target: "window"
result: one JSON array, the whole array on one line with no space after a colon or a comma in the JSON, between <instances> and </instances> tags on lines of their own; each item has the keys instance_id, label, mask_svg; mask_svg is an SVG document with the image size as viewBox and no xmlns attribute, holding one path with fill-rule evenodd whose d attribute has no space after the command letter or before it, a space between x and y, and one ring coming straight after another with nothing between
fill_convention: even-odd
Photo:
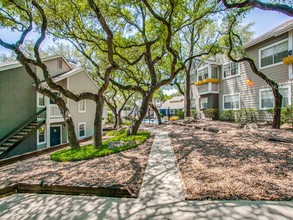
<instances>
[{"instance_id":1,"label":"window","mask_svg":"<svg viewBox=\"0 0 293 220\"><path fill-rule=\"evenodd\" d=\"M86 100L82 100L78 102L78 111L79 113L83 113L86 112Z\"/></svg>"},{"instance_id":2,"label":"window","mask_svg":"<svg viewBox=\"0 0 293 220\"><path fill-rule=\"evenodd\" d=\"M234 94L232 95L223 95L223 100L224 110L239 110L240 108L240 94Z\"/></svg>"},{"instance_id":3,"label":"window","mask_svg":"<svg viewBox=\"0 0 293 220\"><path fill-rule=\"evenodd\" d=\"M288 40L285 41L280 43L278 43L276 44L260 50L260 67L264 67L268 66L282 62L282 59L288 55Z\"/></svg>"},{"instance_id":4,"label":"window","mask_svg":"<svg viewBox=\"0 0 293 220\"><path fill-rule=\"evenodd\" d=\"M218 77L218 68L217 67L213 67L211 68L212 74L211 73L212 77L213 78L217 79Z\"/></svg>"},{"instance_id":5,"label":"window","mask_svg":"<svg viewBox=\"0 0 293 220\"><path fill-rule=\"evenodd\" d=\"M86 123L79 123L78 126L78 137L81 138L86 137Z\"/></svg>"},{"instance_id":6,"label":"window","mask_svg":"<svg viewBox=\"0 0 293 220\"><path fill-rule=\"evenodd\" d=\"M38 145L46 143L46 138L45 129L46 131L45 126L43 126L39 128L37 134L37 143Z\"/></svg>"},{"instance_id":7,"label":"window","mask_svg":"<svg viewBox=\"0 0 293 220\"><path fill-rule=\"evenodd\" d=\"M39 93L37 93L37 106L40 107L45 107L45 96L43 94Z\"/></svg>"},{"instance_id":8,"label":"window","mask_svg":"<svg viewBox=\"0 0 293 220\"><path fill-rule=\"evenodd\" d=\"M208 67L205 68L198 71L198 81L202 81L201 80L209 78L208 77Z\"/></svg>"},{"instance_id":9,"label":"window","mask_svg":"<svg viewBox=\"0 0 293 220\"><path fill-rule=\"evenodd\" d=\"M62 65L63 63L61 59L59 59L58 62L58 68L61 69L62 69Z\"/></svg>"},{"instance_id":10,"label":"window","mask_svg":"<svg viewBox=\"0 0 293 220\"><path fill-rule=\"evenodd\" d=\"M208 107L208 97L205 97L200 99L200 103L201 109L207 109Z\"/></svg>"},{"instance_id":11,"label":"window","mask_svg":"<svg viewBox=\"0 0 293 220\"><path fill-rule=\"evenodd\" d=\"M273 93L271 89L261 89L259 94L260 96L260 106L259 106L261 110L265 110L270 108L274 108L274 97ZM291 105L291 96L290 92L289 87L281 87L283 88L279 88L279 91L283 97L282 102L282 107L288 106Z\"/></svg>"},{"instance_id":12,"label":"window","mask_svg":"<svg viewBox=\"0 0 293 220\"><path fill-rule=\"evenodd\" d=\"M230 62L231 63L224 64L223 67L223 79L228 78L239 75L240 74L239 70L239 66L238 63Z\"/></svg>"}]
</instances>

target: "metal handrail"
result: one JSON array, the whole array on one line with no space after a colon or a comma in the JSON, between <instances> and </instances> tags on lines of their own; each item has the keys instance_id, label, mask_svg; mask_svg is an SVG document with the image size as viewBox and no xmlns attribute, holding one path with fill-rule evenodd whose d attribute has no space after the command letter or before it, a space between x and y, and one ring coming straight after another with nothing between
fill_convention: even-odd
<instances>
[{"instance_id":1,"label":"metal handrail","mask_svg":"<svg viewBox=\"0 0 293 220\"><path fill-rule=\"evenodd\" d=\"M12 136L14 135L36 119L44 112L46 111L46 107L45 107L30 118L24 122L8 133L0 139L0 145L1 145L8 139Z\"/></svg>"}]
</instances>

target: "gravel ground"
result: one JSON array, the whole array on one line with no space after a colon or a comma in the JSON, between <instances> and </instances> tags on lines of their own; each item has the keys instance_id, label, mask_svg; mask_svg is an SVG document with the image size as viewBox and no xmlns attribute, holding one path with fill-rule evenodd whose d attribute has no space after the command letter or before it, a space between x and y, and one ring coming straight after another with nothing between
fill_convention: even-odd
<instances>
[{"instance_id":1,"label":"gravel ground","mask_svg":"<svg viewBox=\"0 0 293 220\"><path fill-rule=\"evenodd\" d=\"M108 187L122 184L129 189L133 194L138 195L142 182L143 177L147 164L148 158L153 140L153 134L152 136L143 144L135 148L107 156L84 161L72 162L57 162L50 160L49 155L51 154L46 154L11 164L0 168L0 189L14 183L21 182L30 183L43 180L50 184L51 183L63 185L80 186L97 186Z\"/></svg>"},{"instance_id":2,"label":"gravel ground","mask_svg":"<svg viewBox=\"0 0 293 220\"><path fill-rule=\"evenodd\" d=\"M293 200L293 144L289 143L271 142L266 139L273 137L285 138L292 140L292 136L293 132L284 129L277 130L266 127L261 128L257 130L246 130L238 128L236 124L216 121L216 122L211 121L205 122L201 121L193 125L207 127L217 127L227 133L214 133L196 129L187 126L169 125L165 127L165 130L169 130L172 143L174 148L186 195L186 199L195 200L235 200L239 199L246 200Z\"/></svg>"}]
</instances>

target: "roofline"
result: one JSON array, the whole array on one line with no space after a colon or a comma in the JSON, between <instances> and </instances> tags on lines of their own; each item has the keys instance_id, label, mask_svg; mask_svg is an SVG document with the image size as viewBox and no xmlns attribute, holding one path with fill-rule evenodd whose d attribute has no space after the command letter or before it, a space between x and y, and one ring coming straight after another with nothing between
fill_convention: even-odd
<instances>
[{"instance_id":1,"label":"roofline","mask_svg":"<svg viewBox=\"0 0 293 220\"><path fill-rule=\"evenodd\" d=\"M22 67L23 65L17 61L14 62L16 63L12 63L5 66L0 67L0 72L16 68ZM72 70L73 68L68 62L63 55L59 54L60 55L54 55L42 58L40 59L43 61L48 61L58 58L62 58L70 68Z\"/></svg>"},{"instance_id":2,"label":"roofline","mask_svg":"<svg viewBox=\"0 0 293 220\"><path fill-rule=\"evenodd\" d=\"M273 32L272 31L277 28L283 25L287 22L293 21L293 19L291 19L272 29L264 33L258 37L255 38L245 44L244 45L244 49L250 48L251 47L262 42L271 38L279 36L283 34L291 31L292 29L293 31L293 23L291 23L284 27L279 30L277 30ZM273 33L270 33L271 32Z\"/></svg>"}]
</instances>

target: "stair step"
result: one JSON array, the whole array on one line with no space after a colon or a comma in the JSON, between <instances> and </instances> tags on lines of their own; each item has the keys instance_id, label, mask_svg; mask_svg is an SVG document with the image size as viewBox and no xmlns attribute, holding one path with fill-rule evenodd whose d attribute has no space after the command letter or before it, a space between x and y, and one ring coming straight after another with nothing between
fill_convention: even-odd
<instances>
[{"instance_id":1,"label":"stair step","mask_svg":"<svg viewBox=\"0 0 293 220\"><path fill-rule=\"evenodd\" d=\"M12 143L6 142L8 143L3 143L2 146L8 146L8 147L14 144Z\"/></svg>"},{"instance_id":2,"label":"stair step","mask_svg":"<svg viewBox=\"0 0 293 220\"><path fill-rule=\"evenodd\" d=\"M16 142L20 139L15 138L11 138L7 141L15 143Z\"/></svg>"},{"instance_id":3,"label":"stair step","mask_svg":"<svg viewBox=\"0 0 293 220\"><path fill-rule=\"evenodd\" d=\"M23 137L24 136L18 135L14 135L13 138L18 138L19 139Z\"/></svg>"},{"instance_id":4,"label":"stair step","mask_svg":"<svg viewBox=\"0 0 293 220\"><path fill-rule=\"evenodd\" d=\"M36 126L31 125L27 126L26 125L26 129L36 128L34 127Z\"/></svg>"},{"instance_id":5,"label":"stair step","mask_svg":"<svg viewBox=\"0 0 293 220\"><path fill-rule=\"evenodd\" d=\"M31 129L27 128L23 129L21 130L23 131L31 131Z\"/></svg>"},{"instance_id":6,"label":"stair step","mask_svg":"<svg viewBox=\"0 0 293 220\"><path fill-rule=\"evenodd\" d=\"M8 148L5 147L0 147L0 154ZM1 151L2 151L2 152L1 153Z\"/></svg>"},{"instance_id":7,"label":"stair step","mask_svg":"<svg viewBox=\"0 0 293 220\"><path fill-rule=\"evenodd\" d=\"M25 132L21 131L21 132L16 133L18 134L25 135L29 132Z\"/></svg>"}]
</instances>

